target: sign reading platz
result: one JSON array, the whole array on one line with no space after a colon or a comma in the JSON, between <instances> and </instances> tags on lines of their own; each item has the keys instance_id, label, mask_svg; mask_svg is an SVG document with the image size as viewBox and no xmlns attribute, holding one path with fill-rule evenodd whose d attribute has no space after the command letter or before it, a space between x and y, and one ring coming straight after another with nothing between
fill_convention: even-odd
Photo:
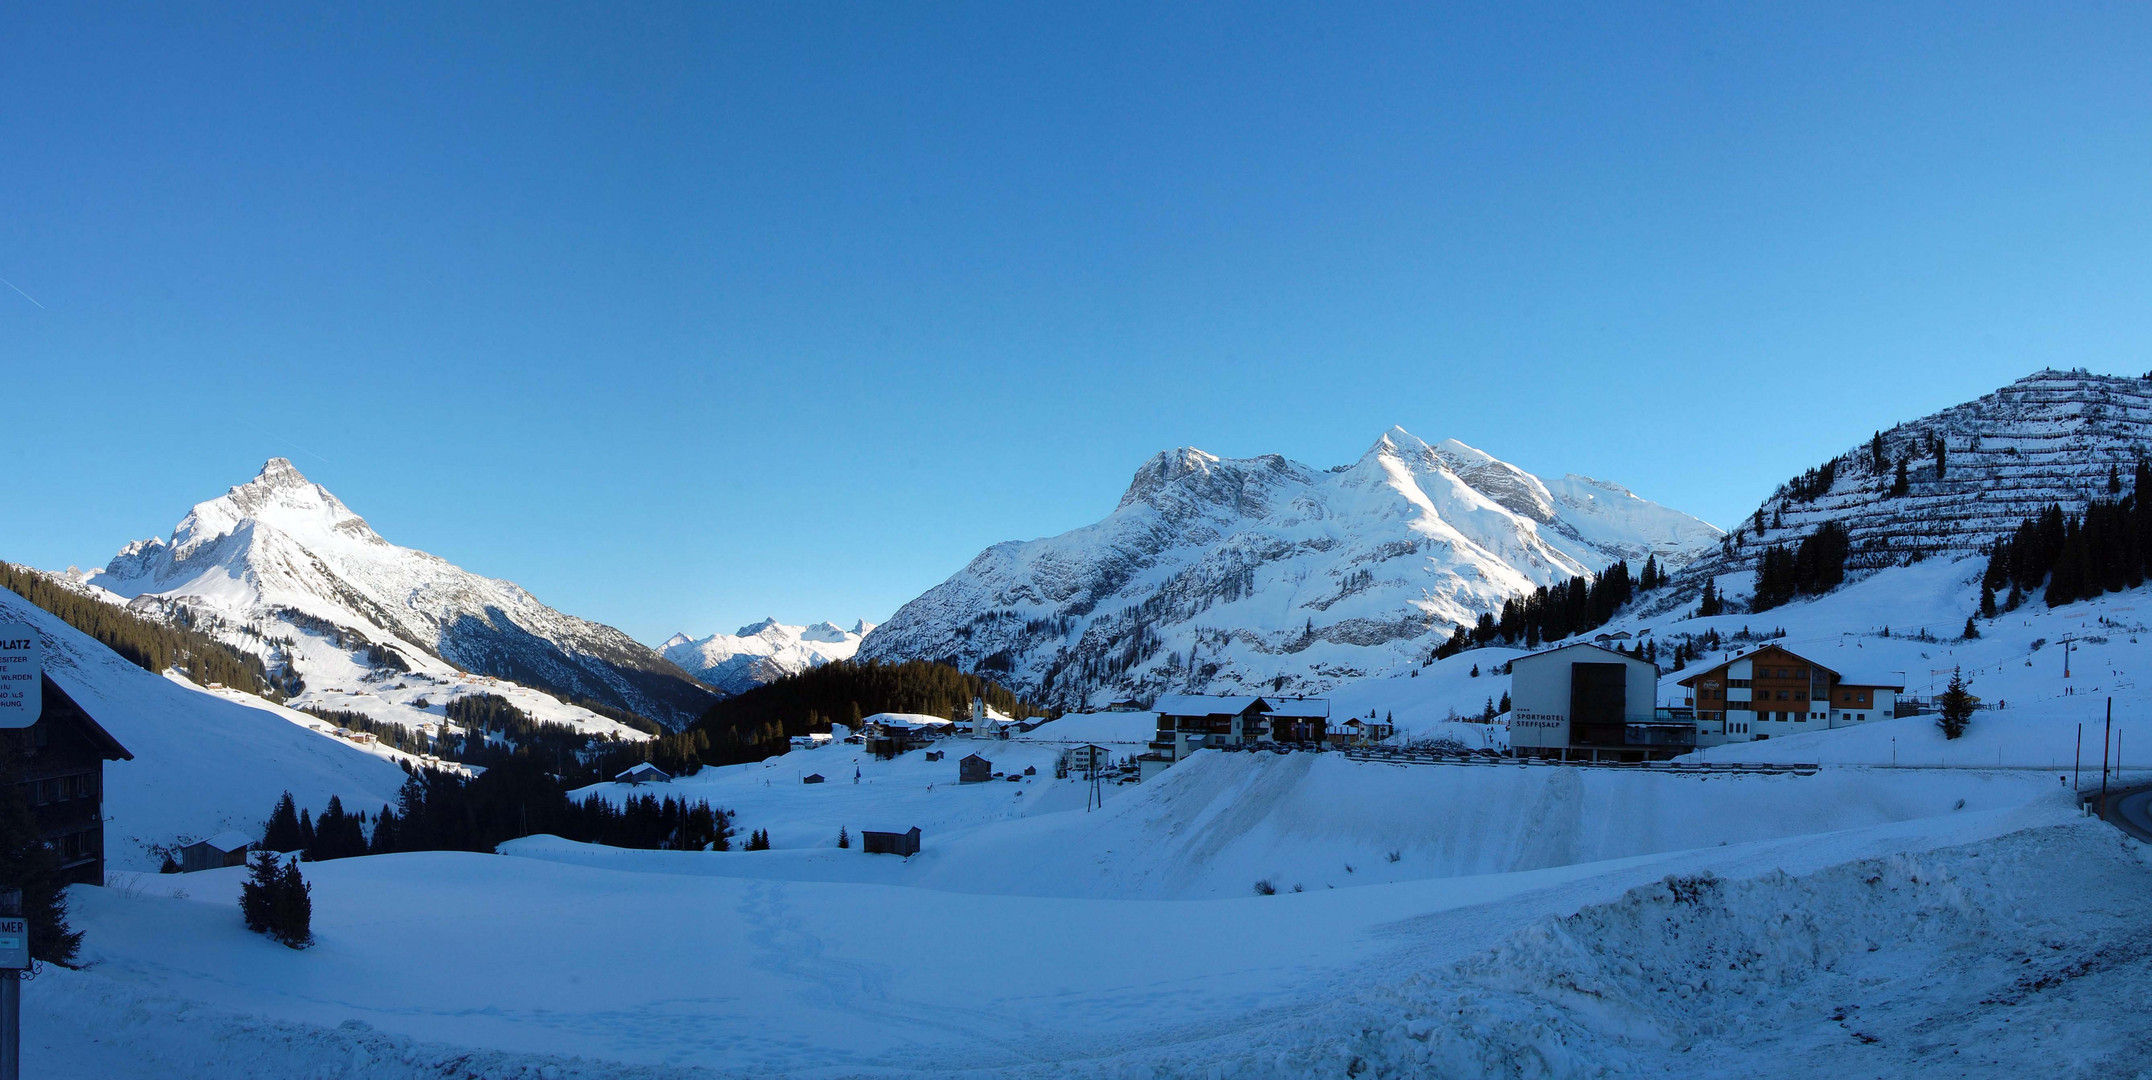
<instances>
[{"instance_id":1,"label":"sign reading platz","mask_svg":"<svg viewBox=\"0 0 2152 1080\"><path fill-rule=\"evenodd\" d=\"M17 623L0 623L0 729L30 728L41 716L41 641L34 627Z\"/></svg>"}]
</instances>

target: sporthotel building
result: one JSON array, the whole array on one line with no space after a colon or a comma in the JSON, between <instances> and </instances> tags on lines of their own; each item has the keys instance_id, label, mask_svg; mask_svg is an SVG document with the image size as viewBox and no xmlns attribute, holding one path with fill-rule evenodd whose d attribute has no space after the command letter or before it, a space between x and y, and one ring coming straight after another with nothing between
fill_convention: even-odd
<instances>
[{"instance_id":1,"label":"sporthotel building","mask_svg":"<svg viewBox=\"0 0 2152 1080\"><path fill-rule=\"evenodd\" d=\"M1895 716L1896 696L1904 690L1902 679L1853 678L1778 645L1768 645L1679 680L1696 715L1699 745L1709 746L1847 726Z\"/></svg>"}]
</instances>

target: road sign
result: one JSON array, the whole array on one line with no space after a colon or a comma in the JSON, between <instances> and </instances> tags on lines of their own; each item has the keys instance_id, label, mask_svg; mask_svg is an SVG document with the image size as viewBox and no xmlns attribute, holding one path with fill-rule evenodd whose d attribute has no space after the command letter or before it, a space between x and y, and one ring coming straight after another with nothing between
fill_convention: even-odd
<instances>
[{"instance_id":1,"label":"road sign","mask_svg":"<svg viewBox=\"0 0 2152 1080\"><path fill-rule=\"evenodd\" d=\"M29 968L30 964L27 919L19 918L0 918L0 970Z\"/></svg>"},{"instance_id":2,"label":"road sign","mask_svg":"<svg viewBox=\"0 0 2152 1080\"><path fill-rule=\"evenodd\" d=\"M41 640L35 628L26 624L0 622L0 729L30 728L41 716Z\"/></svg>"}]
</instances>

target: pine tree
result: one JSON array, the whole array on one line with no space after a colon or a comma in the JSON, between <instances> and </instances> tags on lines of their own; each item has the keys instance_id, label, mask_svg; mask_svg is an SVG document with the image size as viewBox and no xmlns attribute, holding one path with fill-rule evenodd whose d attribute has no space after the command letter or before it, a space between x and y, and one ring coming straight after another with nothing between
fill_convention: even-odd
<instances>
[{"instance_id":1,"label":"pine tree","mask_svg":"<svg viewBox=\"0 0 2152 1080\"><path fill-rule=\"evenodd\" d=\"M274 901L282 879L280 862L277 853L265 849L256 851L248 865L249 876L242 886L240 906L245 925L249 930L260 933L271 933L274 916Z\"/></svg>"},{"instance_id":2,"label":"pine tree","mask_svg":"<svg viewBox=\"0 0 2152 1080\"><path fill-rule=\"evenodd\" d=\"M1955 740L1963 735L1969 723L1973 710L1973 701L1960 670L1954 668L1952 677L1946 689L1938 698L1940 713L1938 723L1948 739Z\"/></svg>"},{"instance_id":3,"label":"pine tree","mask_svg":"<svg viewBox=\"0 0 2152 1080\"><path fill-rule=\"evenodd\" d=\"M288 852L299 851L305 847L305 840L300 830L297 810L291 792L285 791L269 818L263 837L263 849L275 852Z\"/></svg>"},{"instance_id":4,"label":"pine tree","mask_svg":"<svg viewBox=\"0 0 2152 1080\"><path fill-rule=\"evenodd\" d=\"M851 845L850 837L846 828L841 826L837 844L840 849L849 849Z\"/></svg>"},{"instance_id":5,"label":"pine tree","mask_svg":"<svg viewBox=\"0 0 2152 1080\"><path fill-rule=\"evenodd\" d=\"M1977 639L1981 636L1976 621L1976 617L1969 614L1962 635L1963 639Z\"/></svg>"},{"instance_id":6,"label":"pine tree","mask_svg":"<svg viewBox=\"0 0 2152 1080\"><path fill-rule=\"evenodd\" d=\"M1714 581L1706 580L1698 613L1699 617L1715 616L1723 613L1723 601L1718 594Z\"/></svg>"},{"instance_id":7,"label":"pine tree","mask_svg":"<svg viewBox=\"0 0 2152 1080\"><path fill-rule=\"evenodd\" d=\"M1506 713L1511 711L1512 706L1510 694L1505 690L1501 697L1499 705L1499 711Z\"/></svg>"},{"instance_id":8,"label":"pine tree","mask_svg":"<svg viewBox=\"0 0 2152 1080\"><path fill-rule=\"evenodd\" d=\"M1478 665L1474 663L1468 673L1468 677L1475 678L1480 677L1480 671Z\"/></svg>"},{"instance_id":9,"label":"pine tree","mask_svg":"<svg viewBox=\"0 0 2152 1080\"><path fill-rule=\"evenodd\" d=\"M1898 460L1895 475L1890 492L1891 497L1905 497L1909 492L1908 460L1902 455Z\"/></svg>"},{"instance_id":10,"label":"pine tree","mask_svg":"<svg viewBox=\"0 0 2152 1080\"><path fill-rule=\"evenodd\" d=\"M315 829L308 810L303 808L300 810L299 827L300 850L304 852L313 850L316 845Z\"/></svg>"},{"instance_id":11,"label":"pine tree","mask_svg":"<svg viewBox=\"0 0 2152 1080\"><path fill-rule=\"evenodd\" d=\"M312 944L310 887L301 876L297 859L284 865L271 898L271 935L292 949L302 949Z\"/></svg>"},{"instance_id":12,"label":"pine tree","mask_svg":"<svg viewBox=\"0 0 2152 1080\"><path fill-rule=\"evenodd\" d=\"M1947 467L1947 445L1943 440L1937 439L1935 445L1935 466L1936 476L1939 481L1945 476Z\"/></svg>"},{"instance_id":13,"label":"pine tree","mask_svg":"<svg viewBox=\"0 0 2152 1080\"><path fill-rule=\"evenodd\" d=\"M2122 491L2122 485L2117 464L2111 463L2107 486L2107 492L2112 497L2119 496Z\"/></svg>"},{"instance_id":14,"label":"pine tree","mask_svg":"<svg viewBox=\"0 0 2152 1080\"><path fill-rule=\"evenodd\" d=\"M1980 613L1982 617L1992 620L1997 617L1998 611L1994 587L1984 582L1983 584L1980 602Z\"/></svg>"},{"instance_id":15,"label":"pine tree","mask_svg":"<svg viewBox=\"0 0 2152 1080\"><path fill-rule=\"evenodd\" d=\"M1870 457L1870 466L1872 474L1881 477L1889 471L1889 462L1880 431L1876 431L1872 437L1869 449Z\"/></svg>"}]
</instances>

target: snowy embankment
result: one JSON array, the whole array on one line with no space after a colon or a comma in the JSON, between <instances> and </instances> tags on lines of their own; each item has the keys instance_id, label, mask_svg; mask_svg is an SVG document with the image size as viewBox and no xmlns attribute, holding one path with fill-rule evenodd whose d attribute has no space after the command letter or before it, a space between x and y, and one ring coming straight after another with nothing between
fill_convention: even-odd
<instances>
[{"instance_id":1,"label":"snowy embankment","mask_svg":"<svg viewBox=\"0 0 2152 1080\"><path fill-rule=\"evenodd\" d=\"M149 847L198 839L231 829L257 833L282 792L290 790L302 805L319 809L333 794L354 810L373 809L393 801L405 777L387 748L365 749L312 728L318 721L245 695L204 690L175 676L161 677L143 670L12 592L0 588L0 620L35 625L44 641L46 673L135 755L132 761L107 762L105 771L107 865L122 869L151 869L158 864Z\"/></svg>"},{"instance_id":2,"label":"snowy embankment","mask_svg":"<svg viewBox=\"0 0 2152 1080\"><path fill-rule=\"evenodd\" d=\"M1994 972L2012 949L2039 954L2028 979L2096 955L2119 933L2113 911L2152 877L2107 831L2052 796L2025 804L1956 811L1863 828L1519 872L1203 900L978 897L856 881L773 880L685 873L682 860L750 863L779 853L616 852L613 869L539 859L431 852L314 864L316 948L295 953L241 930L233 902L242 871L145 877L75 894L90 972L56 972L26 995L32 1032L80 1029L72 1007L116 1008L132 1020L99 1029L159 1076L217 1076L236 1060L286 1061L326 1075L423 1076L446 1044L472 1049L470 1075L527 1076L569 1054L622 1064L582 1075L657 1075L667 1066L705 1065L718 1075L1216 1075L1341 1074L1354 1056L1381 1075L1425 1075L1422 1050L1449 1064L1568 1053L1547 1071L1562 1076L1599 1059L1674 1066L1684 1046L1709 1050L1725 1068L1785 1076L1777 1047L1715 1041L1745 1009L1765 1008L1770 1026L1852 1041L1812 1006L1979 1000L1950 981L1839 996L1832 964L1869 954L1833 946L1806 969L1794 963L1807 940L1866 933L1907 970ZM1979 874L2006 847L2027 867L2016 883L2072 879L2086 895L2041 901L1899 887L1900 878ZM1652 882L1709 873L1728 879L1723 896L1680 928L1678 964L1657 959L1662 910ZM1917 934L1970 903L2013 935ZM168 1039L145 1017L173 1015L229 1034L231 1049ZM1877 1029L1889 1039L1870 1061L1900 1062L1913 1044L1897 1040L1920 1005L1901 1004ZM1863 871L1829 866L1926 852L1879 890ZM41 1076L109 1075L64 1056L33 1057ZM1776 979L1792 987L1799 1015L1748 993ZM1747 958L1757 942L1780 942L1790 912L1804 912L1764 968ZM1079 878L1097 850L1068 849L1059 856ZM2111 985L2093 1020L2119 1025ZM1723 977L1705 969L1714 955L1745 965ZM1687 1000L1656 992L1684 978ZM2070 942L2063 952L2029 947L2048 938ZM2027 1028L2023 1047L2041 1047L2041 1028ZM903 862L848 853L861 866Z\"/></svg>"}]
</instances>

